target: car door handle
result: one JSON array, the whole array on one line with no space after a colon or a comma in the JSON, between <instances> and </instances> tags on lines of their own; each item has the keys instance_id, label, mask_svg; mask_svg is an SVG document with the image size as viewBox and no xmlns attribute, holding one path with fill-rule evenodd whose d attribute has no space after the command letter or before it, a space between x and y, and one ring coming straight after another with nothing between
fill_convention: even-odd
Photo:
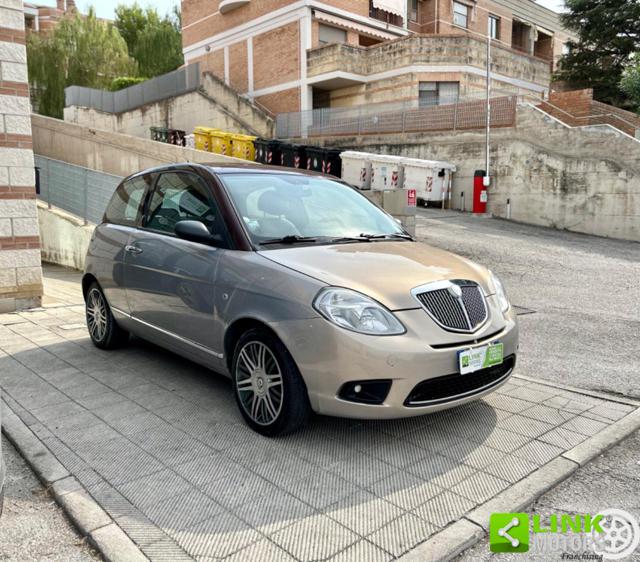
<instances>
[{"instance_id":1,"label":"car door handle","mask_svg":"<svg viewBox=\"0 0 640 562\"><path fill-rule=\"evenodd\" d=\"M132 245L129 245L125 246L125 251L130 254L135 255L141 254L143 251L142 249L136 246Z\"/></svg>"}]
</instances>

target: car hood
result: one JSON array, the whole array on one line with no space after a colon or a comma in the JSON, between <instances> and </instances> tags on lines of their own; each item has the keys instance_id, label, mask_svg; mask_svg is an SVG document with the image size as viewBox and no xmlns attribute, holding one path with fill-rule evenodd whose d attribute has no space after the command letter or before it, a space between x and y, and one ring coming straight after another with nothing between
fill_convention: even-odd
<instances>
[{"instance_id":1,"label":"car hood","mask_svg":"<svg viewBox=\"0 0 640 562\"><path fill-rule=\"evenodd\" d=\"M258 252L264 257L291 269L317 279L329 285L349 288L370 296L392 310L420 308L419 304L410 293L413 288L435 281L450 279L472 280L480 283L486 294L490 294L489 275L486 269L462 257L418 242L390 241L386 242L354 243L318 246L299 246Z\"/></svg>"}]
</instances>

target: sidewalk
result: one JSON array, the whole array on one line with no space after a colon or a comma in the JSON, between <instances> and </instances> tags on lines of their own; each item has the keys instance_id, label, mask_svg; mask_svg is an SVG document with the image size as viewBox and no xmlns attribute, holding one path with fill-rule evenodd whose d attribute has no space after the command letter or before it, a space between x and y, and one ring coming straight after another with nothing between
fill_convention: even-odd
<instances>
[{"instance_id":1,"label":"sidewalk","mask_svg":"<svg viewBox=\"0 0 640 562\"><path fill-rule=\"evenodd\" d=\"M538 481L549 486L568 475L593 453L594 440L606 447L616 441L609 428L621 419L628 423L638 418L630 401L610 400L516 377L487 399L443 413L402 421L364 422L319 417L303 432L272 441L255 434L241 422L228 380L136 338L126 349L105 353L92 346L85 330L78 275L59 268L46 268L46 307L34 311L0 316L0 384L6 404L69 472L72 490L85 489L111 518L98 524L96 530L114 521L151 560L270 560L349 560L388 561L401 556L460 519L477 541L488 521L484 502L524 501L522 480L540 469Z\"/></svg>"}]
</instances>

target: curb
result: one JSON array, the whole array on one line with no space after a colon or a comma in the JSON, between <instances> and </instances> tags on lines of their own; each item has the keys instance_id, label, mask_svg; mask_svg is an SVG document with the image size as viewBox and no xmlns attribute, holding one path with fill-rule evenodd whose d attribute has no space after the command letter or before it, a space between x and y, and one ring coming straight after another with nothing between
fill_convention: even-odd
<instances>
[{"instance_id":1,"label":"curb","mask_svg":"<svg viewBox=\"0 0 640 562\"><path fill-rule=\"evenodd\" d=\"M522 375L515 374L514 377L525 381L555 388L562 390L569 391L573 393L600 399L609 402L617 403L632 406L638 408L640 407L640 401L631 398L627 398L616 394L609 394L605 392L585 389L561 384L550 381L537 379Z\"/></svg>"},{"instance_id":2,"label":"curb","mask_svg":"<svg viewBox=\"0 0 640 562\"><path fill-rule=\"evenodd\" d=\"M541 467L472 511L399 558L397 562L448 562L487 536L490 516L495 512L518 512L532 504L545 493L567 479L581 467L617 444L640 428L640 408L611 425L600 433L590 438ZM580 394L589 394L584 391Z\"/></svg>"},{"instance_id":3,"label":"curb","mask_svg":"<svg viewBox=\"0 0 640 562\"><path fill-rule=\"evenodd\" d=\"M79 532L98 550L106 562L149 562L147 558L135 544L114 522L110 517L39 439L20 419L3 400L2 403L2 432L29 464L45 487L51 490L55 499Z\"/></svg>"}]
</instances>

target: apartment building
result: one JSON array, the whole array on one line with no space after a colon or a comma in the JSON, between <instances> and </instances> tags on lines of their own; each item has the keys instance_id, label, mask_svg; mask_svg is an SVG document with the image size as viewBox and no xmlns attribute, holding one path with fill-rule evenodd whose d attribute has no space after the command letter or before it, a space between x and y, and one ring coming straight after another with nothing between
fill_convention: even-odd
<instances>
[{"instance_id":1,"label":"apartment building","mask_svg":"<svg viewBox=\"0 0 640 562\"><path fill-rule=\"evenodd\" d=\"M42 279L39 230L37 215L34 164L27 69L23 7L21 0L0 3L0 313L41 305Z\"/></svg>"},{"instance_id":2,"label":"apartment building","mask_svg":"<svg viewBox=\"0 0 640 562\"><path fill-rule=\"evenodd\" d=\"M57 0L56 6L41 5L29 2L24 2L24 9L25 29L30 32L45 32L53 29L64 15L76 9L75 0Z\"/></svg>"},{"instance_id":3,"label":"apartment building","mask_svg":"<svg viewBox=\"0 0 640 562\"><path fill-rule=\"evenodd\" d=\"M485 84L486 38L490 34L493 40L492 65L495 87L500 90L526 92L541 95L548 91L554 62L561 54L570 36L563 30L557 14L530 0L182 0L184 56L187 63L199 61L203 70L213 73L242 94L254 99L274 113L402 100L409 100L421 105L440 103L451 98L479 96Z\"/></svg>"}]
</instances>

